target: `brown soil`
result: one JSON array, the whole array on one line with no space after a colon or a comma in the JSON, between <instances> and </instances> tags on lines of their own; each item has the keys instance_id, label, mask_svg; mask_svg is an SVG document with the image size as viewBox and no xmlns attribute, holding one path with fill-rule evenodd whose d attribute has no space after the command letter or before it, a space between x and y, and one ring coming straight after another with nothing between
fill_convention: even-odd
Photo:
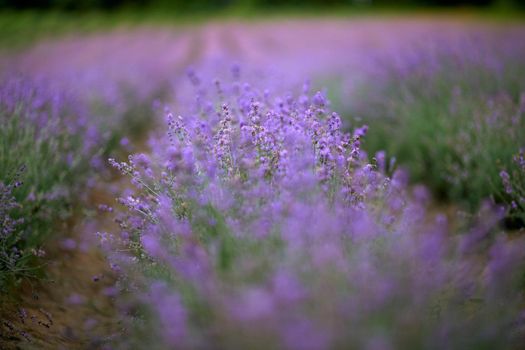
<instances>
[{"instance_id":1,"label":"brown soil","mask_svg":"<svg viewBox=\"0 0 525 350\"><path fill-rule=\"evenodd\" d=\"M115 304L111 295L115 278L104 256L97 245L95 231L110 230L112 222L103 218L97 220L94 226L85 226L80 219L72 220L77 223L65 223L62 232L71 232L67 237L57 237L44 248L46 255L44 259L46 276L43 280L32 281L26 280L18 290L18 294L2 301L0 332L0 349L101 349L119 329ZM111 203L103 193L94 193L90 202L94 204L101 203Z\"/></svg>"}]
</instances>

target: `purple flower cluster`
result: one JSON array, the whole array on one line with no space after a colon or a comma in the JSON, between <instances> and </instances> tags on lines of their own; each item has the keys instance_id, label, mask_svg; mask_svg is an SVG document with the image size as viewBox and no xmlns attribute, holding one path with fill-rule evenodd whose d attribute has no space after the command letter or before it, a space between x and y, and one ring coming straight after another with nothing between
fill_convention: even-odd
<instances>
[{"instance_id":1,"label":"purple flower cluster","mask_svg":"<svg viewBox=\"0 0 525 350\"><path fill-rule=\"evenodd\" d=\"M307 84L300 94L275 95L250 84L240 85L236 68L233 83L215 83L217 94L207 92L204 79L192 74L198 97L195 108L188 108L183 118L167 112L168 135L150 139L150 153L130 156L127 162L110 161L113 166L132 179L133 187L126 189L119 200L123 210L115 210L120 233L100 233L115 265L120 271L122 287L128 288L126 318L136 320L121 347L142 342L168 348L396 349L401 348L463 348L490 349L506 347L523 338L521 277L525 255L521 239L510 242L502 232L492 239L501 213L487 206L469 230L458 232L460 217L450 223L447 217L428 208L428 195L423 187L407 187L407 174L398 169L390 178L385 173L387 158L380 152L372 161L360 147L368 127L348 129L322 93L311 93Z\"/></svg>"},{"instance_id":2,"label":"purple flower cluster","mask_svg":"<svg viewBox=\"0 0 525 350\"><path fill-rule=\"evenodd\" d=\"M2 79L0 91L0 108L3 114L1 121L3 127L12 122L16 122L19 129L30 127L34 130L34 137L36 141L40 141L55 138L58 142L63 135L81 138L81 149L77 151L82 156L94 156L103 141L102 130L103 126L97 124L86 105L78 97L55 86L51 81L44 79L37 79L18 76L10 76ZM68 163L73 163L74 154L66 152L63 156L67 158ZM74 148L73 144L65 147Z\"/></svg>"},{"instance_id":3,"label":"purple flower cluster","mask_svg":"<svg viewBox=\"0 0 525 350\"><path fill-rule=\"evenodd\" d=\"M14 212L21 207L14 197L13 195L13 191L22 185L17 176L9 183L5 184L0 181L0 245L4 248L0 250L0 266L2 266L2 270L12 271L16 270L18 261L22 258L22 252L16 247L16 243L21 239L21 233L18 227L25 222L23 218L17 218L13 216ZM5 283L4 278L7 278L7 274L0 274L0 284Z\"/></svg>"},{"instance_id":4,"label":"purple flower cluster","mask_svg":"<svg viewBox=\"0 0 525 350\"><path fill-rule=\"evenodd\" d=\"M511 174L505 170L502 170L499 175L505 192L505 196L508 202L510 213L515 216L525 224L525 152L522 148L513 158Z\"/></svg>"},{"instance_id":5,"label":"purple flower cluster","mask_svg":"<svg viewBox=\"0 0 525 350\"><path fill-rule=\"evenodd\" d=\"M73 201L82 201L85 188L94 183L93 179L100 177L106 167L103 161L103 154L111 149L111 143L116 133L115 122L103 122L89 102L68 90L64 90L51 80L19 77L12 74L1 78L0 91L0 167L1 200L0 220L2 227L0 238L0 290L5 287L8 279L17 275L26 275L29 270L25 265L30 261L30 256L41 255L40 247L55 230L56 221L71 217ZM13 180L13 176L21 167L25 170ZM19 186L20 176L24 181L24 186Z\"/></svg>"},{"instance_id":6,"label":"purple flower cluster","mask_svg":"<svg viewBox=\"0 0 525 350\"><path fill-rule=\"evenodd\" d=\"M347 112L367 122L374 131L367 140L367 149L374 152L383 148L389 155L395 155L400 163L409 168L412 179L423 182L439 197L462 205L472 212L476 211L488 197L502 203L509 186L503 187L499 174L501 170L514 168L510 159L517 149L525 147L525 91L523 58L525 54L525 46L522 39L524 27L518 26L499 33L488 30L466 31L454 38L433 36L424 42L407 48L393 47L391 51L378 56L372 63L375 68L359 94L349 99ZM523 208L514 210L523 214ZM516 207L519 199L514 198Z\"/></svg>"}]
</instances>

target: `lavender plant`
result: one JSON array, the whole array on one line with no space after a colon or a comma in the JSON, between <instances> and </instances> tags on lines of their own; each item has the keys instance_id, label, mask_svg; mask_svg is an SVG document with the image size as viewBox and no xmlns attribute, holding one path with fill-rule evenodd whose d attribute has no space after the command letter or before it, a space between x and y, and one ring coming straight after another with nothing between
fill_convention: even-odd
<instances>
[{"instance_id":1,"label":"lavender plant","mask_svg":"<svg viewBox=\"0 0 525 350\"><path fill-rule=\"evenodd\" d=\"M0 245L2 248L0 252L0 262L2 268L0 274L0 285L6 285L9 281L9 277L23 272L22 262L26 259L28 255L23 253L17 248L17 244L21 238L21 231L19 228L24 222L24 218L18 218L13 215L16 209L20 209L21 205L16 200L13 195L13 191L23 184L19 179L20 174L16 174L12 180L6 184L0 182Z\"/></svg>"},{"instance_id":2,"label":"lavender plant","mask_svg":"<svg viewBox=\"0 0 525 350\"><path fill-rule=\"evenodd\" d=\"M374 77L355 105L350 108L351 114L368 122L373 130L365 146L370 151L384 150L408 168L414 182L425 182L439 198L465 205L474 212L484 200L490 197L501 203L506 192L501 185L499 173L501 169L511 167L512 156L523 144L525 128L523 86L525 48L522 42L523 30L519 28L501 34L483 32L467 35L457 40L432 40L424 45L400 52L389 53L377 61Z\"/></svg>"},{"instance_id":3,"label":"lavender plant","mask_svg":"<svg viewBox=\"0 0 525 350\"><path fill-rule=\"evenodd\" d=\"M112 165L130 178L133 185L117 200L123 209L116 216L120 231L99 233L103 246L108 248L113 268L119 272L126 332L117 345L125 348L136 347L192 349L196 348L369 349L487 349L506 348L523 340L522 313L522 271L525 256L521 239L509 242L503 233L492 239L501 212L487 205L475 226L458 236L444 216L427 210L429 195L423 187L407 188L407 175L402 171L386 176L387 161L381 152L371 161L360 147L368 127L354 127L351 133L345 132L341 118L329 109L329 101L320 93L311 94L307 85L300 94L285 94L283 98L248 84L221 84L217 95L200 79L192 79L197 91L197 106L186 109L186 117L167 114L167 136L151 138L151 154L132 154L125 163L110 159Z\"/></svg>"},{"instance_id":4,"label":"lavender plant","mask_svg":"<svg viewBox=\"0 0 525 350\"><path fill-rule=\"evenodd\" d=\"M94 170L103 170L102 154L109 149L112 132L107 123L98 123L88 105L78 97L53 86L49 81L11 76L3 79L0 88L0 182L2 186L2 208L0 218L2 225L2 242L0 246L0 289L4 290L10 283L35 271L35 267L27 264L37 256L42 254L41 246L56 230L57 225L71 216L73 207L81 198L82 191L95 176ZM24 168L23 172L18 174L20 168Z\"/></svg>"},{"instance_id":5,"label":"lavender plant","mask_svg":"<svg viewBox=\"0 0 525 350\"><path fill-rule=\"evenodd\" d=\"M513 156L513 166L510 171L510 173L505 169L500 172L500 176L505 193L505 199L508 205L510 217L518 221L520 226L525 224L525 155L523 149Z\"/></svg>"},{"instance_id":6,"label":"lavender plant","mask_svg":"<svg viewBox=\"0 0 525 350\"><path fill-rule=\"evenodd\" d=\"M0 92L0 170L0 180L3 190L1 220L3 224L1 252L3 258L0 263L1 289L6 287L5 280L22 275L26 276L29 269L25 264L42 243L42 239L52 231L52 224L54 220L65 217L69 214L71 193L75 182L86 170L90 160L85 157L94 155L93 149L98 139L87 140L88 129L80 111L74 111L75 105L64 96L50 89L41 83L18 78L4 79ZM23 173L17 174L14 181L13 174L21 168L25 169ZM23 180L24 185L19 187Z\"/></svg>"}]
</instances>

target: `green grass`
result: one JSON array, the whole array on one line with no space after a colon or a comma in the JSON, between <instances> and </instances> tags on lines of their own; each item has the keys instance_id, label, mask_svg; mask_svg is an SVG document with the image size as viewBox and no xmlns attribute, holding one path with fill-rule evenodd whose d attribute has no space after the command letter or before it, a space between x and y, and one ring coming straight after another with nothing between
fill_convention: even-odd
<instances>
[{"instance_id":1,"label":"green grass","mask_svg":"<svg viewBox=\"0 0 525 350\"><path fill-rule=\"evenodd\" d=\"M84 34L116 27L133 23L139 20L128 16L111 15L102 13L70 14L58 12L21 11L23 12L0 12L0 47L5 51L11 51L23 48L40 40L51 38L68 34Z\"/></svg>"},{"instance_id":2,"label":"green grass","mask_svg":"<svg viewBox=\"0 0 525 350\"><path fill-rule=\"evenodd\" d=\"M467 8L452 9L442 8L410 8L388 7L373 8L365 7L335 7L323 9L311 8L283 7L256 9L248 7L237 6L213 12L179 13L172 10L158 9L123 9L118 11L108 12L95 11L87 12L40 11L31 10L21 11L0 11L0 52L10 52L22 49L43 40L72 35L83 35L117 29L135 28L142 26L176 27L181 26L197 26L210 21L234 20L238 21L271 20L295 18L303 19L324 17L337 19L367 17L377 17L381 18L414 16L425 17L458 17L468 20L479 20L487 22L523 22L525 18L525 13L521 11L512 11L487 8L483 9Z\"/></svg>"}]
</instances>

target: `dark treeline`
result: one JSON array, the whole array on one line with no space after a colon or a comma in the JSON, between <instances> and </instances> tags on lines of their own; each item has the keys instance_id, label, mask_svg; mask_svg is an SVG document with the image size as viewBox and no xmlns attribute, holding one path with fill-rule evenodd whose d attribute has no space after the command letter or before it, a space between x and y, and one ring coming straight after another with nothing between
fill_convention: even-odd
<instances>
[{"instance_id":1,"label":"dark treeline","mask_svg":"<svg viewBox=\"0 0 525 350\"><path fill-rule=\"evenodd\" d=\"M0 0L0 8L7 9L40 9L63 10L115 10L125 8L131 8L148 9L146 8L191 12L204 12L238 7L251 9L300 8L328 9L335 6L362 7L379 7L392 6L392 2L385 0ZM395 6L408 7L474 6L485 7L492 6L521 7L523 0L399 0L395 2Z\"/></svg>"}]
</instances>

